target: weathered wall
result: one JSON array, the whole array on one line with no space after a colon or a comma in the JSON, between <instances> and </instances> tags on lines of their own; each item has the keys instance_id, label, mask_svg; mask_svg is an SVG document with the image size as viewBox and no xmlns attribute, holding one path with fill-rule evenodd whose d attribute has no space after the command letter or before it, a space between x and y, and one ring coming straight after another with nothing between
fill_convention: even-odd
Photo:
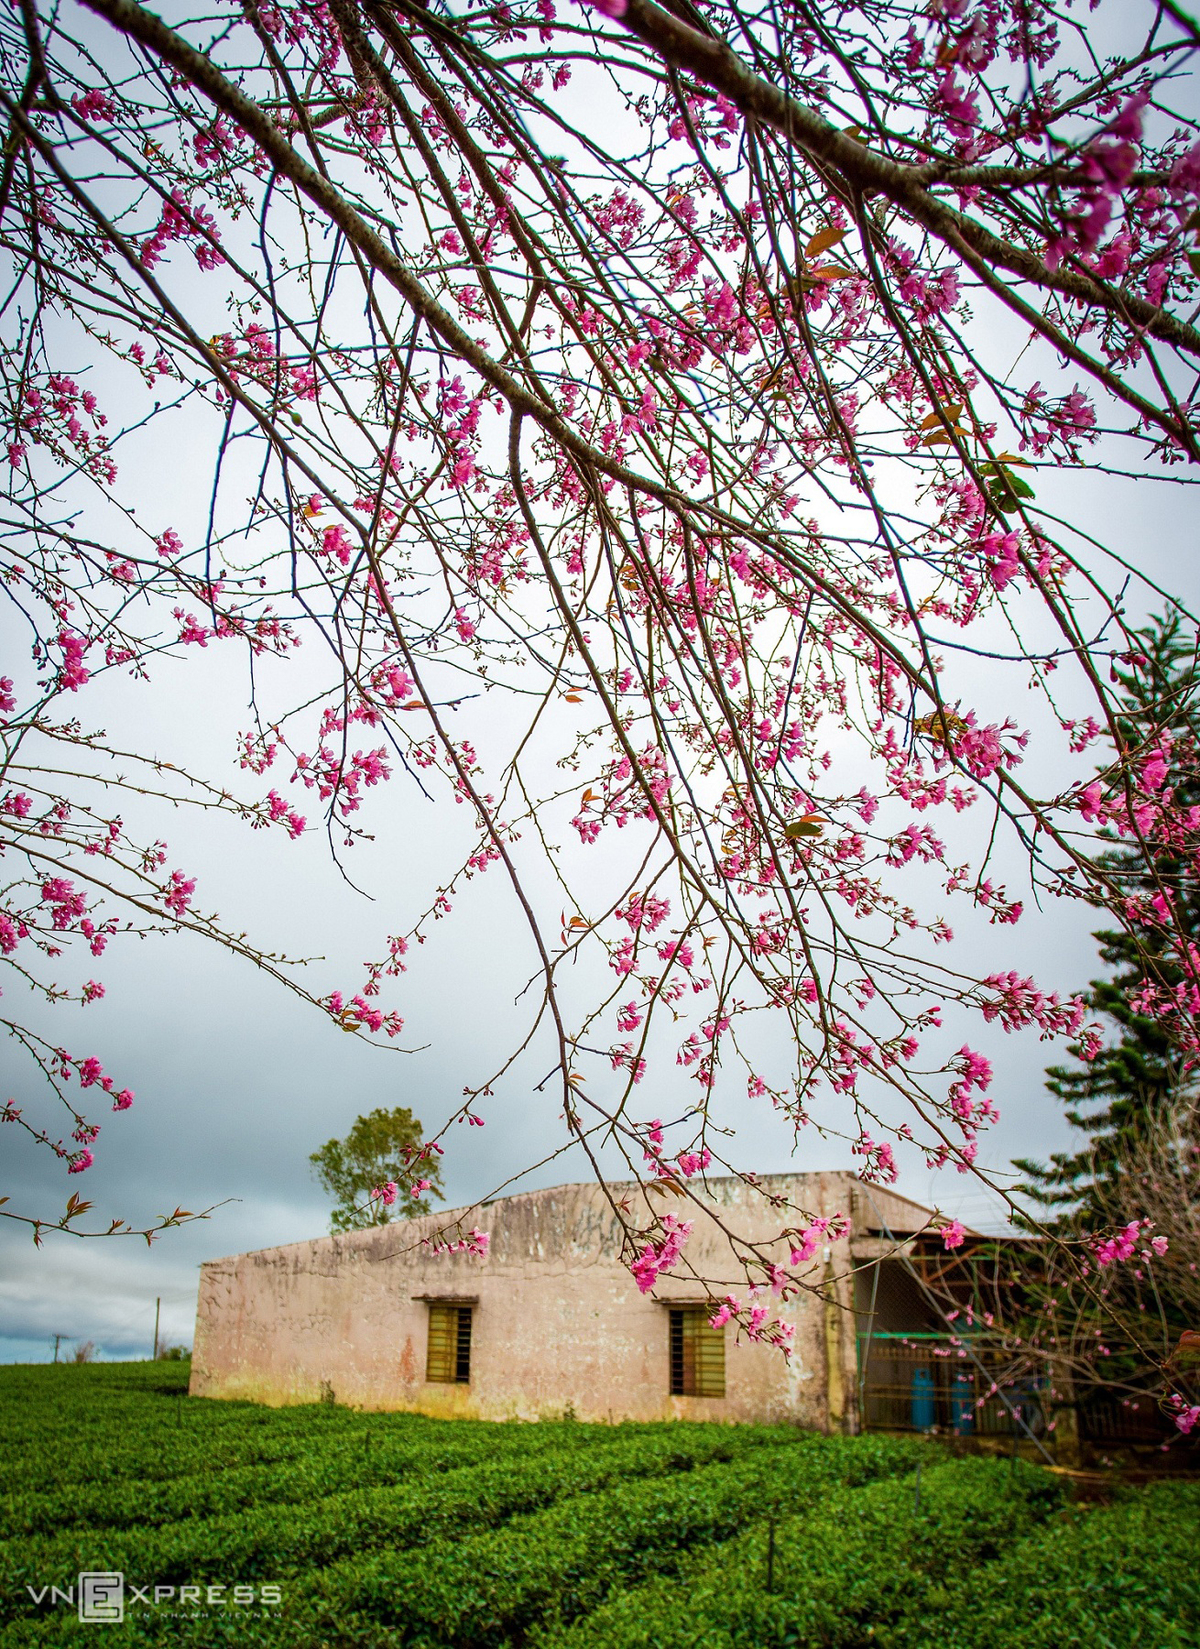
<instances>
[{"instance_id":1,"label":"weathered wall","mask_svg":"<svg viewBox=\"0 0 1200 1649\"><path fill-rule=\"evenodd\" d=\"M805 1292L777 1313L796 1324L795 1353L789 1364L770 1347L737 1344L727 1330L725 1399L674 1397L669 1394L668 1318L661 1300L702 1298L706 1289L682 1267L642 1297L621 1259L618 1223L598 1186L572 1185L509 1197L465 1216L491 1231L488 1256L432 1255L419 1242L444 1230L450 1214L208 1262L202 1269L191 1387L193 1394L283 1404L332 1398L342 1404L494 1419L559 1416L569 1409L583 1420L651 1419L790 1420L808 1426L828 1425L829 1358L840 1360L842 1399L834 1422L853 1426L856 1371L846 1243L836 1245L830 1267L819 1249L804 1279L826 1287L826 1298ZM685 1264L717 1292L746 1290L734 1271L722 1226L755 1243L798 1217L781 1214L738 1180L711 1180L706 1211L686 1208L696 1225L685 1251ZM474 1298L470 1385L430 1384L424 1380L428 1307L420 1295ZM854 1211L853 1182L848 1175L764 1177L759 1186L811 1215Z\"/></svg>"}]
</instances>

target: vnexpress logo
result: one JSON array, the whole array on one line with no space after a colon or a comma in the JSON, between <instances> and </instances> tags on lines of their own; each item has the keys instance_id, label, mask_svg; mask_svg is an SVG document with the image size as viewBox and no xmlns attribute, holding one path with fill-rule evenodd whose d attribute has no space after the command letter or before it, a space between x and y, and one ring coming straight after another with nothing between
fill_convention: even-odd
<instances>
[{"instance_id":1,"label":"vnexpress logo","mask_svg":"<svg viewBox=\"0 0 1200 1649\"><path fill-rule=\"evenodd\" d=\"M79 1621L85 1623L123 1623L125 1616L125 1592L124 1575L120 1572L80 1572L78 1576L77 1605Z\"/></svg>"},{"instance_id":2,"label":"vnexpress logo","mask_svg":"<svg viewBox=\"0 0 1200 1649\"><path fill-rule=\"evenodd\" d=\"M25 1586L36 1608L64 1606L76 1609L79 1621L86 1624L117 1624L126 1622L128 1609L140 1607L188 1618L197 1618L201 1610L243 1610L256 1607L273 1611L282 1608L282 1587L277 1582L259 1585L217 1583L205 1584L132 1584L121 1571L90 1571L77 1574L77 1583L64 1588L55 1585Z\"/></svg>"}]
</instances>

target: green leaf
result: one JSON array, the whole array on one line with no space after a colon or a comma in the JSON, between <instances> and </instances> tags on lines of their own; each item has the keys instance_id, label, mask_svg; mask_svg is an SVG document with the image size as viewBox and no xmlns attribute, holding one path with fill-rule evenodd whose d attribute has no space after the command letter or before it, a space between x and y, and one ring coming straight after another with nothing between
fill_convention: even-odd
<instances>
[{"instance_id":1,"label":"green leaf","mask_svg":"<svg viewBox=\"0 0 1200 1649\"><path fill-rule=\"evenodd\" d=\"M1003 513L1010 513L1016 509L1021 500L1034 498L1035 494L1033 488L1004 465L997 462L980 467L983 473L991 472L994 476L987 488L988 495L995 507Z\"/></svg>"}]
</instances>

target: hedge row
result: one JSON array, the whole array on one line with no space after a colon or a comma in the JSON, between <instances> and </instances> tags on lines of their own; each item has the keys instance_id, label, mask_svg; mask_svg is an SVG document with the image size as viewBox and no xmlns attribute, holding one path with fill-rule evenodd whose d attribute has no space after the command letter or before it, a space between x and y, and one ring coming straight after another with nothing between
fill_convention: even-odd
<instances>
[{"instance_id":1,"label":"hedge row","mask_svg":"<svg viewBox=\"0 0 1200 1649\"><path fill-rule=\"evenodd\" d=\"M66 1584L81 1570L122 1570L131 1580L166 1585L267 1579L384 1545L399 1550L548 1505L563 1497L592 1494L610 1484L688 1470L711 1461L795 1452L796 1441L770 1443L763 1433L719 1427L689 1427L687 1438L664 1426L655 1437L615 1438L588 1449L546 1449L522 1460L509 1456L443 1474L426 1473L400 1485L361 1489L296 1504L257 1507L227 1515L124 1530L85 1529L11 1540L0 1549L0 1618L32 1610L27 1585Z\"/></svg>"},{"instance_id":2,"label":"hedge row","mask_svg":"<svg viewBox=\"0 0 1200 1649\"><path fill-rule=\"evenodd\" d=\"M77 1467L70 1463L54 1491L23 1490L0 1495L0 1541L73 1528L115 1529L218 1516L253 1505L310 1501L357 1487L385 1486L507 1459L519 1463L548 1454L564 1455L612 1447L616 1439L635 1453L644 1444L618 1428L588 1428L558 1424L535 1426L517 1423L465 1428L449 1439L439 1430L428 1436L418 1427L396 1427L388 1415L373 1423L359 1416L357 1430L323 1437L319 1426L298 1438L291 1452L247 1465L225 1465L226 1449L201 1446L175 1464L185 1469L169 1477L73 1480ZM729 1447L738 1451L779 1439L782 1433L765 1427L725 1432ZM697 1427L672 1428L678 1447L710 1447ZM103 1451L103 1433L90 1446Z\"/></svg>"},{"instance_id":3,"label":"hedge row","mask_svg":"<svg viewBox=\"0 0 1200 1649\"><path fill-rule=\"evenodd\" d=\"M911 1613L889 1634L877 1638L882 1649L1045 1649L1194 1649L1200 1637L1200 1482L1166 1482L1135 1492L1123 1503L1101 1508L1077 1507L1035 1535L1009 1548L982 1571L952 1573L943 1587L930 1590L924 1611Z\"/></svg>"},{"instance_id":4,"label":"hedge row","mask_svg":"<svg viewBox=\"0 0 1200 1649\"><path fill-rule=\"evenodd\" d=\"M173 1398L167 1407L168 1421L157 1418L156 1405L94 1415L91 1424L77 1433L64 1421L42 1437L24 1416L0 1417L0 1471L10 1502L20 1494L52 1493L61 1484L111 1486L123 1483L166 1482L216 1469L227 1470L291 1460L305 1462L378 1443L453 1463L476 1463L509 1446L516 1452L549 1445L588 1447L594 1429L554 1422L532 1426L515 1421L490 1427L490 1440L475 1428L404 1414L371 1416L322 1404L266 1412L244 1405Z\"/></svg>"},{"instance_id":5,"label":"hedge row","mask_svg":"<svg viewBox=\"0 0 1200 1649\"><path fill-rule=\"evenodd\" d=\"M759 1523L748 1533L696 1558L673 1580L658 1578L622 1593L571 1626L548 1623L527 1639L539 1649L807 1649L884 1642L880 1626L924 1605L928 1593L947 1571L984 1562L1054 1512L1063 1500L1058 1481L1035 1468L977 1459L940 1463L937 1456L917 1475L813 1498L802 1513Z\"/></svg>"},{"instance_id":6,"label":"hedge row","mask_svg":"<svg viewBox=\"0 0 1200 1649\"><path fill-rule=\"evenodd\" d=\"M34 1489L63 1480L104 1482L129 1477L163 1480L201 1469L206 1461L233 1466L264 1460L298 1458L314 1448L343 1447L364 1432L362 1412L324 1403L271 1409L254 1403L186 1399L187 1364L6 1368L0 1381L0 1468L5 1484ZM370 1416L370 1428L441 1449L468 1450L481 1459L488 1449L474 1427L463 1428L456 1420L398 1413ZM503 1432L557 1429L553 1422L543 1427L501 1426ZM558 1424L559 1431L581 1435L589 1429Z\"/></svg>"},{"instance_id":7,"label":"hedge row","mask_svg":"<svg viewBox=\"0 0 1200 1649\"><path fill-rule=\"evenodd\" d=\"M558 1420L477 1425L401 1413L366 1414L329 1404L273 1409L246 1403L184 1401L186 1376L177 1365L5 1370L0 1393L0 1540L75 1526L120 1528L232 1512L246 1505L317 1497L353 1487L391 1483L419 1472L447 1471L509 1457L525 1459L544 1450L607 1448L615 1438L660 1437L662 1425L589 1426ZM790 1427L738 1427L748 1446L790 1435ZM680 1438L712 1428L676 1422L671 1431ZM153 1368L157 1379L136 1378Z\"/></svg>"},{"instance_id":8,"label":"hedge row","mask_svg":"<svg viewBox=\"0 0 1200 1649\"><path fill-rule=\"evenodd\" d=\"M0 1606L16 1616L0 1627L0 1649L50 1649L99 1641L65 1604L37 1611L24 1586L70 1585L81 1568L123 1568L131 1582L163 1586L280 1582L285 1605L133 1609L113 1643L193 1649L645 1649L1115 1649L1192 1649L1200 1639L1200 1484L1166 1484L1101 1509L1064 1506L1059 1479L1014 1461L957 1460L920 1440L822 1438L783 1427L482 1423L363 1413L321 1405L286 1409L181 1400L186 1367L6 1370L0 1381L0 1513L13 1537L0 1545Z\"/></svg>"},{"instance_id":9,"label":"hedge row","mask_svg":"<svg viewBox=\"0 0 1200 1649\"><path fill-rule=\"evenodd\" d=\"M800 1436L792 1445L734 1462L702 1468L668 1482L622 1483L604 1492L582 1496L431 1552L418 1568L390 1551L341 1564L306 1579L298 1610L289 1610L290 1642L298 1649L317 1649L332 1642L384 1644L403 1649L490 1649L518 1641L547 1616L566 1621L595 1608L614 1590L676 1566L691 1548L726 1538L769 1507L822 1496L833 1485L864 1483L880 1476L909 1471L927 1450L921 1442Z\"/></svg>"},{"instance_id":10,"label":"hedge row","mask_svg":"<svg viewBox=\"0 0 1200 1649\"><path fill-rule=\"evenodd\" d=\"M195 1621L141 1610L127 1618L122 1643L190 1646L287 1644L288 1649L489 1649L518 1642L547 1615L564 1620L601 1602L611 1591L678 1564L690 1548L728 1536L771 1506L820 1497L833 1488L911 1469L930 1450L919 1442L835 1439L794 1434L791 1444L673 1474L668 1482L625 1479L598 1493L579 1481L562 1486L570 1498L493 1528L488 1506L476 1507L475 1532L425 1546L416 1562L411 1551L387 1547L283 1579L285 1607L277 1618L250 1610L202 1613ZM2 1649L43 1649L73 1638L74 1626L62 1609L55 1618L23 1621L0 1632Z\"/></svg>"}]
</instances>

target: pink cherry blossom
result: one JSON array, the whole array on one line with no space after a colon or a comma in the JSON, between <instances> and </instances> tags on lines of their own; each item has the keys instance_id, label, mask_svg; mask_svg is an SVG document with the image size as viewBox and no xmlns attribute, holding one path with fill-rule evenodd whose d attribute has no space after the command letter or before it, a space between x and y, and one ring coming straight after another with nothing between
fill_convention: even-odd
<instances>
[{"instance_id":1,"label":"pink cherry blossom","mask_svg":"<svg viewBox=\"0 0 1200 1649\"><path fill-rule=\"evenodd\" d=\"M670 1270L677 1264L695 1222L682 1221L675 1215L665 1214L661 1221L662 1235L661 1239L648 1241L631 1265L630 1270L641 1293L648 1293L654 1287L661 1272Z\"/></svg>"}]
</instances>

